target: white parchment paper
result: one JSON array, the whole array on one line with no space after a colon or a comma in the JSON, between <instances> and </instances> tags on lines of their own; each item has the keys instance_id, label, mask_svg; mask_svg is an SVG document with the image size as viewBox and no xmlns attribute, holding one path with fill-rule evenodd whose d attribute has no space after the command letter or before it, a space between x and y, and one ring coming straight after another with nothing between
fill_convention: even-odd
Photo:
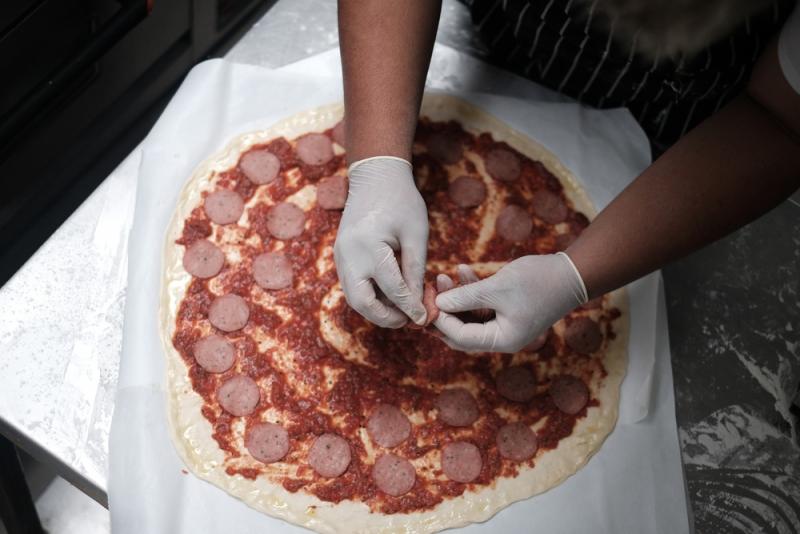
<instances>
[{"instance_id":1,"label":"white parchment paper","mask_svg":"<svg viewBox=\"0 0 800 534\"><path fill-rule=\"evenodd\" d=\"M246 131L267 127L279 119L313 107L341 99L341 79L309 76L314 63L301 64L282 72L212 60L193 69L144 143L134 221L129 248L128 288L122 359L110 444L109 500L114 533L212 533L299 532L304 530L258 513L219 489L188 474L174 450L167 429L164 360L159 339L157 317L163 238L179 192L197 164L224 146L230 138ZM467 531L527 532L539 529L554 533L688 532L687 511L675 420L673 391L663 299L659 302L659 276L652 275L630 285L631 327L629 372L622 389L621 421L598 453L585 468L552 491L510 506L486 523L470 526ZM511 85L495 79L499 72L466 57L453 63L452 51L438 47L434 59L458 65L455 71L437 70L450 82L431 85L464 97L545 144L582 180L600 209L648 163L647 142L627 112L590 110L554 99L552 93L516 77ZM494 95L484 94L480 78L491 75ZM329 54L317 59L327 66L339 59ZM500 87L525 89L498 97Z\"/></svg>"}]
</instances>

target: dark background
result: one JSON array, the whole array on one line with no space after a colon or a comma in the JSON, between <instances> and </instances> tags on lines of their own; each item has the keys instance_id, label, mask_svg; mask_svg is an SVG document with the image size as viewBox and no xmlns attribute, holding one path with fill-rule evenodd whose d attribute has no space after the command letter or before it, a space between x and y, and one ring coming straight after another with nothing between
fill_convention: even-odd
<instances>
[{"instance_id":1,"label":"dark background","mask_svg":"<svg viewBox=\"0 0 800 534\"><path fill-rule=\"evenodd\" d=\"M196 62L223 54L251 24L269 8L273 0L18 0L0 2L0 146L0 287L142 139L168 101L178 83Z\"/></svg>"}]
</instances>

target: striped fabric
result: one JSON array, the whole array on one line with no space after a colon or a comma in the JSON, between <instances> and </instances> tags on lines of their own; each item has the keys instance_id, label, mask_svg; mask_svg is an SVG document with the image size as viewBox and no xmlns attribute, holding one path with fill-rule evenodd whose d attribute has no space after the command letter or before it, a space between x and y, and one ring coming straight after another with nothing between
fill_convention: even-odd
<instances>
[{"instance_id":1,"label":"striped fabric","mask_svg":"<svg viewBox=\"0 0 800 534\"><path fill-rule=\"evenodd\" d=\"M637 34L626 47L614 38L615 23L596 10L596 0L474 0L466 2L471 6L473 20L491 50L493 61L508 69L595 107L628 107L650 138L655 154L659 154L689 130L714 112L743 89L753 65L772 35L777 32L794 5L794 0L777 0L766 9L746 19L732 34L693 56L674 59L657 58L653 62L635 53Z\"/></svg>"}]
</instances>

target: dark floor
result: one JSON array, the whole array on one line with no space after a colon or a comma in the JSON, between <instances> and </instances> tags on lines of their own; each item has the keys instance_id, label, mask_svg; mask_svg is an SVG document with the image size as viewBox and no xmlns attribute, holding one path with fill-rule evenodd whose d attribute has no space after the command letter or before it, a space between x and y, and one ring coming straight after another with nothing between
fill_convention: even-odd
<instances>
[{"instance_id":1,"label":"dark floor","mask_svg":"<svg viewBox=\"0 0 800 534\"><path fill-rule=\"evenodd\" d=\"M691 502L697 533L800 533L800 336L800 205L791 199L757 221L664 270L679 428Z\"/></svg>"}]
</instances>

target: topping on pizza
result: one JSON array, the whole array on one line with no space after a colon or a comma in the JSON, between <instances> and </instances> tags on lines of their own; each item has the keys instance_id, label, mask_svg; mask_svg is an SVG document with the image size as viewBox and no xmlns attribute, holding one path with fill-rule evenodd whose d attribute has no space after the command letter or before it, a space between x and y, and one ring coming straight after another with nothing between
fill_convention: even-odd
<instances>
[{"instance_id":1,"label":"topping on pizza","mask_svg":"<svg viewBox=\"0 0 800 534\"><path fill-rule=\"evenodd\" d=\"M575 310L516 354L467 355L450 349L427 329L379 329L348 308L336 277L332 247L347 194L343 121L332 129L287 140L283 136L249 147L230 168L215 172L202 199L183 222L181 235L171 245L182 250L182 264L191 279L176 310L172 343L188 371L193 391L201 400L201 416L211 424L213 441L223 453L227 476L266 480L292 493L304 492L324 502L357 501L384 515L431 510L443 502L537 468L537 460L569 437L590 408L601 406L597 392L605 379L604 354L615 335L614 322L620 314L603 299ZM422 118L417 132L413 164L430 216L429 270L423 299L430 324L437 318L435 275L443 274L470 284L520 255L557 252L583 231L589 220L572 205L560 182L545 166L486 133L470 133L454 121L436 122ZM470 320L489 320L492 310L476 310ZM477 271L456 269L461 263L473 266Z\"/></svg>"}]
</instances>

